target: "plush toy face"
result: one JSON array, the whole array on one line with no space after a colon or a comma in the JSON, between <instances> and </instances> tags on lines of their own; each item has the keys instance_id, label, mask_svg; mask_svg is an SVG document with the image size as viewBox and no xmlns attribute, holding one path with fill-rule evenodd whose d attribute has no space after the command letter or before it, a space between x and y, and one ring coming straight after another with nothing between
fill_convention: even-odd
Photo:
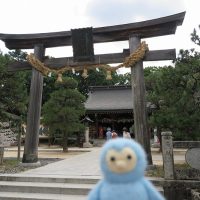
<instances>
[{"instance_id":1,"label":"plush toy face","mask_svg":"<svg viewBox=\"0 0 200 200\"><path fill-rule=\"evenodd\" d=\"M114 150L116 149L111 149L107 152L106 156L106 160L108 168L112 171L112 172L121 174L126 173L132 171L135 167L137 162L137 158L135 153L131 148L127 147L119 151Z\"/></svg>"},{"instance_id":2,"label":"plush toy face","mask_svg":"<svg viewBox=\"0 0 200 200\"><path fill-rule=\"evenodd\" d=\"M116 138L118 139L109 140L104 146L101 153L101 167L105 180L110 181L108 182L123 183L133 181L140 178L144 176L144 171L146 167L146 158L145 153L141 146L133 140L121 138Z\"/></svg>"}]
</instances>

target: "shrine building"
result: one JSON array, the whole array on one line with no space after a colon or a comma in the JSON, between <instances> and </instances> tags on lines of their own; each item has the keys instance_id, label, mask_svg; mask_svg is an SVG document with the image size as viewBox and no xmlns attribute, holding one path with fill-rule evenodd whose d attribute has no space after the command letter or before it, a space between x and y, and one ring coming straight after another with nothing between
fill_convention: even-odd
<instances>
[{"instance_id":1,"label":"shrine building","mask_svg":"<svg viewBox=\"0 0 200 200\"><path fill-rule=\"evenodd\" d=\"M134 137L133 128L134 123L133 114L133 100L131 86L91 86L88 98L85 104L86 112L87 116L95 122L90 124L90 138L105 138L106 129L109 127L117 132L119 136L121 136L123 127L126 127ZM147 112L150 113L150 104L151 103L147 102Z\"/></svg>"}]
</instances>

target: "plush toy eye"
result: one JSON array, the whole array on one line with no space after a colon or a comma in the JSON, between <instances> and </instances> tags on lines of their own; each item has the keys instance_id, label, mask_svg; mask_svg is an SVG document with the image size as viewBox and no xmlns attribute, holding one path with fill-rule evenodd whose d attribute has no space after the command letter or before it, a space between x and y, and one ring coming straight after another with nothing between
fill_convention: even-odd
<instances>
[{"instance_id":1,"label":"plush toy eye","mask_svg":"<svg viewBox=\"0 0 200 200\"><path fill-rule=\"evenodd\" d=\"M132 159L132 156L131 155L127 155L127 159L130 160Z\"/></svg>"},{"instance_id":2,"label":"plush toy eye","mask_svg":"<svg viewBox=\"0 0 200 200\"><path fill-rule=\"evenodd\" d=\"M110 161L114 162L116 159L113 155L110 159Z\"/></svg>"}]
</instances>

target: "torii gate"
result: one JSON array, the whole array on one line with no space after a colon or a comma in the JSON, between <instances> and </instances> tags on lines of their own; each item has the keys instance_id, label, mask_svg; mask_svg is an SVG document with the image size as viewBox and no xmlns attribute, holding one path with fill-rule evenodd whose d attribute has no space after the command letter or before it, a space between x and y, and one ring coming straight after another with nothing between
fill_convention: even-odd
<instances>
[{"instance_id":1,"label":"torii gate","mask_svg":"<svg viewBox=\"0 0 200 200\"><path fill-rule=\"evenodd\" d=\"M4 41L7 48L11 50L14 49L34 49L34 55L46 65L59 68L67 64L76 69L76 66L82 66L88 64L100 64L119 63L123 62L125 58L135 51L140 44L142 38L147 38L175 34L177 26L182 25L183 19L184 21L185 12L160 18L134 23L112 26L103 27L91 29L92 36L93 40L92 43L98 43L129 40L129 49L124 50L123 53L105 54L89 56L87 59L75 59L75 54L74 57L54 58L50 59L44 57L45 53L45 48L63 46L68 46L73 44L73 48L75 48L72 35L73 31L69 31L35 34L0 34L0 39ZM43 75L29 64L28 62L15 62L8 66L8 71L15 71L28 69L32 69L32 77L31 82L29 106L27 120L27 131L25 141L24 153L22 162L27 163L34 163L38 162L39 123L40 124L41 105L43 85ZM134 119L136 140L140 142L146 151L149 164L152 164L152 160L150 148L150 139L148 133L146 109L145 91L145 87L143 71L143 62L139 61L136 65L131 67L132 90L134 95L134 100L133 104L134 112ZM145 61L174 60L176 56L175 49L148 51L143 60Z\"/></svg>"}]
</instances>

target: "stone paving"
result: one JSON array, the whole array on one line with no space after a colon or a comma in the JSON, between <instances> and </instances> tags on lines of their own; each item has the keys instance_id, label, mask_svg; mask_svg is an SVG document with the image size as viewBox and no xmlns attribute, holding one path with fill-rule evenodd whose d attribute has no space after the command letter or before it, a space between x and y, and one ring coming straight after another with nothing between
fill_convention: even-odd
<instances>
[{"instance_id":1,"label":"stone paving","mask_svg":"<svg viewBox=\"0 0 200 200\"><path fill-rule=\"evenodd\" d=\"M69 148L69 153L63 153L61 148L57 146L50 146L52 147L44 146L40 146L39 149L39 158L61 158L65 160L63 160L52 163L45 166L34 169L25 172L23 173L30 174L50 175L81 176L100 176L101 174L99 166L99 158L101 147L87 148ZM174 149L174 157L175 163L185 163L185 150ZM158 149L152 149L152 153L153 163L156 165L162 165L162 157L161 153L159 153ZM16 147L13 147L5 149L5 157L16 157L17 153ZM23 156L23 150L20 155Z\"/></svg>"},{"instance_id":2,"label":"stone paving","mask_svg":"<svg viewBox=\"0 0 200 200\"><path fill-rule=\"evenodd\" d=\"M45 166L30 170L29 170L23 173L25 174L40 175L53 175L60 176L58 175L69 176L100 176L101 174L99 166L99 156L101 148L95 148L90 152L85 153L78 155L76 155L70 158L64 160L49 164Z\"/></svg>"}]
</instances>

